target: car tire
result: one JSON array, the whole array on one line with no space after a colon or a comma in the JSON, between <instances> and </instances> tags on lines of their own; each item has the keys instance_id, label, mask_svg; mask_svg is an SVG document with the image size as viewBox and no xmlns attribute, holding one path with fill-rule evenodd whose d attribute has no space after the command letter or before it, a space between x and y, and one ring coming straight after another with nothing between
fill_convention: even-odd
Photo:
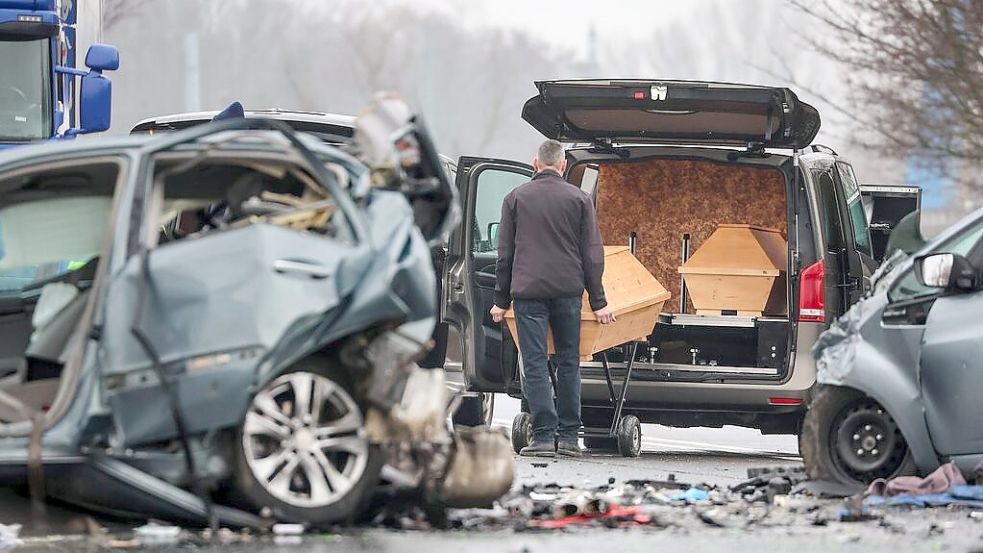
<instances>
[{"instance_id":1,"label":"car tire","mask_svg":"<svg viewBox=\"0 0 983 553\"><path fill-rule=\"evenodd\" d=\"M482 392L474 396L464 397L461 404L452 416L453 423L460 426L477 427L481 426L490 427L492 423L494 410L495 394Z\"/></svg>"},{"instance_id":2,"label":"car tire","mask_svg":"<svg viewBox=\"0 0 983 553\"><path fill-rule=\"evenodd\" d=\"M814 480L832 480L853 486L865 485L875 479L915 474L916 470L909 448L891 415L873 399L859 391L847 387L823 386L816 393L805 416L799 439L799 446L807 476Z\"/></svg>"},{"instance_id":3,"label":"car tire","mask_svg":"<svg viewBox=\"0 0 983 553\"><path fill-rule=\"evenodd\" d=\"M634 458L639 456L641 452L641 428L639 419L634 415L625 415L619 422L617 430L617 448L620 454L624 457Z\"/></svg>"},{"instance_id":4,"label":"car tire","mask_svg":"<svg viewBox=\"0 0 983 553\"><path fill-rule=\"evenodd\" d=\"M511 432L511 439L513 451L517 454L531 442L532 426L531 414L524 412L520 412L514 417Z\"/></svg>"},{"instance_id":5,"label":"car tire","mask_svg":"<svg viewBox=\"0 0 983 553\"><path fill-rule=\"evenodd\" d=\"M252 397L246 414L236 431L233 447L235 451L234 478L235 496L244 500L248 507L256 511L268 509L277 520L320 526L355 519L378 481L383 463L383 453L368 442L364 428L364 412L342 371L325 367L320 360L309 360L269 381ZM309 399L305 403L297 400L298 390ZM313 404L318 401L322 407L318 410Z\"/></svg>"}]
</instances>

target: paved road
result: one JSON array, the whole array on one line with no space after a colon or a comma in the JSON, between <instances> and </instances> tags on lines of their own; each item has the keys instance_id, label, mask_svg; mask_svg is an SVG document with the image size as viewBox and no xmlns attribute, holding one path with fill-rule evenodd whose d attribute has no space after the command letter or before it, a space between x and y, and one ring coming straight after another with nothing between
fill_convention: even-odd
<instances>
[{"instance_id":1,"label":"paved road","mask_svg":"<svg viewBox=\"0 0 983 553\"><path fill-rule=\"evenodd\" d=\"M533 460L516 457L518 484L544 483L553 482L572 485L601 484L613 477L619 480L634 479L665 479L671 472L679 481L692 483L731 484L746 479L747 469L754 467L789 466L800 465L795 437L783 435L761 435L758 431L739 427L674 429L657 425L644 424L643 429L642 457L628 460L616 454L595 454L584 460L558 459L543 468L533 466ZM494 425L510 428L513 417L519 412L519 401L500 394L496 397Z\"/></svg>"},{"instance_id":2,"label":"paved road","mask_svg":"<svg viewBox=\"0 0 983 553\"><path fill-rule=\"evenodd\" d=\"M565 553L608 551L758 551L802 553L816 551L983 551L983 518L970 516L970 511L937 510L889 513L884 522L848 523L831 522L825 526L812 526L806 517L776 511L752 527L714 528L702 524L692 511L679 511L680 526L667 530L607 530L599 529L545 532L406 532L375 529L353 529L338 535L308 536L301 545L277 543L265 538L248 545L196 548L200 551L285 552L413 551L456 552L468 551L530 553L561 551ZM731 427L720 429L671 429L653 425L644 425L643 456L633 460L614 455L596 455L584 460L562 459L548 462L545 467L532 466L543 461L517 458L517 485L554 482L575 485L599 485L613 477L618 481L636 478L663 479L674 473L680 482L726 485L745 479L747 468L798 465L795 439L790 436L762 436L756 431ZM37 553L102 549L82 537L57 537L50 541L35 538L15 551ZM62 532L80 532L85 524L77 515L53 507L50 513ZM508 427L519 406L517 401L499 396L496 407L495 425ZM822 507L835 513L841 505L833 502ZM159 552L184 550L163 547L154 550ZM5 504L4 497L0 494L0 508Z\"/></svg>"}]
</instances>

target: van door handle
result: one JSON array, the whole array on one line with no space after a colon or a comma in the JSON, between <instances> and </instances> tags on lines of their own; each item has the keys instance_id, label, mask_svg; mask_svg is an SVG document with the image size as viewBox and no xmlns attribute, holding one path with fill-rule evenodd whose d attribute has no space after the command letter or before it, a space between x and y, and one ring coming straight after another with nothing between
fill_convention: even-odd
<instances>
[{"instance_id":1,"label":"van door handle","mask_svg":"<svg viewBox=\"0 0 983 553\"><path fill-rule=\"evenodd\" d=\"M324 279L330 277L332 273L330 269L322 265L310 262L285 259L280 259L273 262L272 268L278 273L287 273L304 274L313 279Z\"/></svg>"}]
</instances>

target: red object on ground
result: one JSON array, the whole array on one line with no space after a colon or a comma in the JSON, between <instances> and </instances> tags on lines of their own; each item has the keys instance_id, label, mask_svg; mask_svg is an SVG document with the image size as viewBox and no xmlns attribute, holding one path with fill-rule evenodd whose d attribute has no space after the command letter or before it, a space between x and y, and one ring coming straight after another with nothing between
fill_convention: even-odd
<instances>
[{"instance_id":1,"label":"red object on ground","mask_svg":"<svg viewBox=\"0 0 983 553\"><path fill-rule=\"evenodd\" d=\"M623 507L613 504L605 513L598 515L592 515L580 514L556 519L538 520L533 520L528 523L532 527L547 529L562 529L572 526L584 525L595 521L616 522L618 526L650 525L653 520L651 516L643 513L641 507Z\"/></svg>"}]
</instances>

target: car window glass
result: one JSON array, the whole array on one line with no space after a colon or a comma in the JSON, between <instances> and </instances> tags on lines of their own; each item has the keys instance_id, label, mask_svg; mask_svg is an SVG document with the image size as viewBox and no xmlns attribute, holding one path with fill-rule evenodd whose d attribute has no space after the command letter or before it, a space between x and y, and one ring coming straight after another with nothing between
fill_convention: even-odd
<instances>
[{"instance_id":1,"label":"car window glass","mask_svg":"<svg viewBox=\"0 0 983 553\"><path fill-rule=\"evenodd\" d=\"M937 288L924 286L920 283L914 270L910 267L893 285L888 294L890 302L896 302L922 298L930 298L938 295L944 290ZM983 238L983 219L933 250L934 253L954 253L959 255L966 256L972 251Z\"/></svg>"},{"instance_id":2,"label":"car window glass","mask_svg":"<svg viewBox=\"0 0 983 553\"><path fill-rule=\"evenodd\" d=\"M111 222L113 196L119 168L116 163L101 163L88 166L74 165L70 171L63 168L47 169L39 173L16 177L16 182L0 198L0 296L18 295L38 283L55 278L83 267L99 255Z\"/></svg>"},{"instance_id":3,"label":"car window glass","mask_svg":"<svg viewBox=\"0 0 983 553\"><path fill-rule=\"evenodd\" d=\"M581 190L585 192L588 196L592 196L597 182L599 172L597 165L589 165L584 170L580 185Z\"/></svg>"},{"instance_id":4,"label":"car window glass","mask_svg":"<svg viewBox=\"0 0 983 553\"><path fill-rule=\"evenodd\" d=\"M497 251L497 239L503 201L510 192L519 186L529 181L529 176L508 170L489 168L481 171L477 178L477 187L472 229L472 253L483 253Z\"/></svg>"},{"instance_id":5,"label":"car window glass","mask_svg":"<svg viewBox=\"0 0 983 553\"><path fill-rule=\"evenodd\" d=\"M3 69L0 73L0 139L19 141L44 138L49 135L51 130L49 90L50 38L35 40L0 41L0 65Z\"/></svg>"},{"instance_id":6,"label":"car window glass","mask_svg":"<svg viewBox=\"0 0 983 553\"><path fill-rule=\"evenodd\" d=\"M843 162L836 162L837 170L840 177L847 202L851 226L857 251L873 257L867 217L864 207L858 182L852 166Z\"/></svg>"},{"instance_id":7,"label":"car window glass","mask_svg":"<svg viewBox=\"0 0 983 553\"><path fill-rule=\"evenodd\" d=\"M835 188L835 183L830 172L815 172L819 194L819 200L822 222L823 235L827 251L836 253L845 247L845 239L838 209Z\"/></svg>"}]
</instances>

